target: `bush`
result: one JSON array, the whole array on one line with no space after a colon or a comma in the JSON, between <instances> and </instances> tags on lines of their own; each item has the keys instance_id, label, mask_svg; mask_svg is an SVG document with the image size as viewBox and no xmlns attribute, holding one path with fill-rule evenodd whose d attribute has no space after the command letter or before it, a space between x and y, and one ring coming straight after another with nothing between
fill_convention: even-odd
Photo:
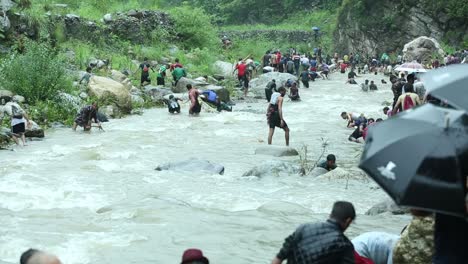
<instances>
[{"instance_id":1,"label":"bush","mask_svg":"<svg viewBox=\"0 0 468 264\"><path fill-rule=\"evenodd\" d=\"M215 27L211 23L210 17L200 8L192 8L188 6L183 6L172 9L171 12L172 17L175 23L175 29L178 34L179 39L182 41L182 46L187 49L198 48L211 48L216 44L216 40L219 39L216 33Z\"/></svg>"},{"instance_id":2,"label":"bush","mask_svg":"<svg viewBox=\"0 0 468 264\"><path fill-rule=\"evenodd\" d=\"M68 91L71 87L71 81L66 75L65 63L49 47L43 44L28 42L24 54L15 53L5 60L0 67L0 78L3 88L10 90L15 93L23 96L31 103L35 103L42 100L53 99L59 91Z\"/></svg>"},{"instance_id":3,"label":"bush","mask_svg":"<svg viewBox=\"0 0 468 264\"><path fill-rule=\"evenodd\" d=\"M31 119L36 121L41 125L48 125L54 122L60 122L66 125L72 125L76 116L77 111L71 107L66 107L62 106L54 101L48 100L46 101L37 102L34 106L31 106L28 112Z\"/></svg>"}]
</instances>

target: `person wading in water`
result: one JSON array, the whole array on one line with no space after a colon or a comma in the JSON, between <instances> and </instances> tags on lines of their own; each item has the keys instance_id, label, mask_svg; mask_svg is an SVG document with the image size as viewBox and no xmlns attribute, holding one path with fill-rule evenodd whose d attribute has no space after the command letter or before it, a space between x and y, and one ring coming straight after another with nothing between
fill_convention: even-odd
<instances>
[{"instance_id":1,"label":"person wading in water","mask_svg":"<svg viewBox=\"0 0 468 264\"><path fill-rule=\"evenodd\" d=\"M289 133L290 131L286 123L283 118L283 113L282 109L285 93L286 95L286 90L284 87L280 87L277 92L273 93L267 110L267 116L269 127L268 145L271 145L273 136L274 135L275 127L279 127L283 129L285 133L286 146L289 146Z\"/></svg>"}]
</instances>

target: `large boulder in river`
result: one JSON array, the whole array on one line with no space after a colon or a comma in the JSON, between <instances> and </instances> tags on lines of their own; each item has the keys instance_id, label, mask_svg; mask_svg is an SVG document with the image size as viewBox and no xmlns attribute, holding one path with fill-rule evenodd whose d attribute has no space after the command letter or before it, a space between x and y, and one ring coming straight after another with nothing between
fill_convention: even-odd
<instances>
[{"instance_id":1,"label":"large boulder in river","mask_svg":"<svg viewBox=\"0 0 468 264\"><path fill-rule=\"evenodd\" d=\"M402 208L395 204L395 203L392 199L388 198L388 199L378 203L370 208L366 213L366 215L370 215L372 216L388 212L395 215L409 213L409 209L405 208Z\"/></svg>"},{"instance_id":2,"label":"large boulder in river","mask_svg":"<svg viewBox=\"0 0 468 264\"><path fill-rule=\"evenodd\" d=\"M205 81L199 81L184 77L182 77L178 82L176 86L171 88L174 93L183 93L187 92L187 87L186 89L187 84L191 84L194 87L199 88L210 85L210 84Z\"/></svg>"},{"instance_id":3,"label":"large boulder in river","mask_svg":"<svg viewBox=\"0 0 468 264\"><path fill-rule=\"evenodd\" d=\"M4 127L0 127L0 149L2 148L6 148L10 142L11 137L11 133L10 129Z\"/></svg>"},{"instance_id":4,"label":"large boulder in river","mask_svg":"<svg viewBox=\"0 0 468 264\"><path fill-rule=\"evenodd\" d=\"M298 151L296 149L289 147L275 146L270 145L266 146L263 146L259 147L255 150L255 154L267 155L276 157L291 156L295 156L299 155Z\"/></svg>"},{"instance_id":5,"label":"large boulder in river","mask_svg":"<svg viewBox=\"0 0 468 264\"><path fill-rule=\"evenodd\" d=\"M274 72L270 72L270 73L263 74L256 78L250 81L249 86L249 91L253 92L256 96L264 96L265 94L265 90L266 86L270 81L274 79L276 82L278 88L285 85L286 81L290 79L297 81L298 80L297 76L287 73Z\"/></svg>"},{"instance_id":6,"label":"large boulder in river","mask_svg":"<svg viewBox=\"0 0 468 264\"><path fill-rule=\"evenodd\" d=\"M271 176L282 176L297 175L301 172L299 164L293 164L295 163L281 161L277 160L269 160L264 162L260 165L254 167L248 171L243 174L243 176L254 176L258 177Z\"/></svg>"},{"instance_id":7,"label":"large boulder in river","mask_svg":"<svg viewBox=\"0 0 468 264\"><path fill-rule=\"evenodd\" d=\"M404 45L403 54L403 59L407 61L419 61L425 63L430 61L434 54L438 54L440 56L444 56L444 52L441 47L439 43L433 38L422 36Z\"/></svg>"},{"instance_id":8,"label":"large boulder in river","mask_svg":"<svg viewBox=\"0 0 468 264\"><path fill-rule=\"evenodd\" d=\"M25 137L32 138L44 138L45 134L44 135L44 130L36 123L34 121L30 121L30 125L26 127Z\"/></svg>"},{"instance_id":9,"label":"large boulder in river","mask_svg":"<svg viewBox=\"0 0 468 264\"><path fill-rule=\"evenodd\" d=\"M234 66L232 63L221 61L217 61L213 64L213 68L216 74L223 76L225 78L231 77L235 76L233 74Z\"/></svg>"},{"instance_id":10,"label":"large boulder in river","mask_svg":"<svg viewBox=\"0 0 468 264\"><path fill-rule=\"evenodd\" d=\"M162 103L165 101L164 96L172 94L172 92L170 88L166 88L162 86L156 86L148 85L144 87L144 93L151 98L154 103Z\"/></svg>"},{"instance_id":11,"label":"large boulder in river","mask_svg":"<svg viewBox=\"0 0 468 264\"><path fill-rule=\"evenodd\" d=\"M155 170L159 171L168 170L180 171L193 172L197 171L198 172L206 172L214 174L220 174L220 175L224 174L224 166L220 164L211 163L210 161L193 159L186 160L177 162L171 162L163 164L158 166Z\"/></svg>"},{"instance_id":12,"label":"large boulder in river","mask_svg":"<svg viewBox=\"0 0 468 264\"><path fill-rule=\"evenodd\" d=\"M89 93L97 97L98 99L103 100L110 101L116 105L122 112L127 113L131 111L132 105L132 99L129 90L122 84L109 78L98 76L93 76L90 81L89 86Z\"/></svg>"}]
</instances>

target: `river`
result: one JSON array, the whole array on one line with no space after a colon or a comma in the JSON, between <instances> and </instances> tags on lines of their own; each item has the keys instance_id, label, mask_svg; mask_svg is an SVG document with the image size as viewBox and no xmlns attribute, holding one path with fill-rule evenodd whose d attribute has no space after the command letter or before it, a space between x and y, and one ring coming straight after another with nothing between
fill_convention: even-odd
<instances>
[{"instance_id":1,"label":"river","mask_svg":"<svg viewBox=\"0 0 468 264\"><path fill-rule=\"evenodd\" d=\"M15 147L15 151L0 151L0 263L17 263L21 252L31 247L47 250L56 254L67 264L90 263L179 263L183 250L193 247L202 249L212 263L269 263L281 247L284 238L301 223L325 220L335 200L353 201L358 213L356 221L347 232L351 238L365 231L385 231L398 234L410 217L385 214L378 216L365 216L366 210L387 196L371 179L335 179L297 176L241 177L245 171L270 159L298 160L298 158L276 158L254 154L256 148L266 144L268 130L265 117L266 103L256 103L239 103L232 113L210 113L203 111L200 117L189 117L186 103L182 107L183 115L170 116L165 109L147 109L142 116L132 116L104 124L105 132L94 131L90 134L63 129L49 130L44 141L35 141L25 148ZM338 166L353 173L358 173L357 165L363 144L348 142L347 137L352 132L340 116L341 111L362 112L373 118L383 117L381 102L392 97L389 84L380 85L381 76L365 76L378 83L380 91L363 94L357 85L344 85L346 76L336 73L331 76L332 80L311 82L311 89L300 89L302 101L297 103L285 102L284 116L291 130L291 146L298 149L307 144L312 160L321 150L321 138L329 139L328 153L336 153ZM157 165L165 162L182 160L194 157L222 164L226 167L224 175L214 175L153 170ZM277 129L273 141L273 145L284 145L284 132Z\"/></svg>"}]
</instances>

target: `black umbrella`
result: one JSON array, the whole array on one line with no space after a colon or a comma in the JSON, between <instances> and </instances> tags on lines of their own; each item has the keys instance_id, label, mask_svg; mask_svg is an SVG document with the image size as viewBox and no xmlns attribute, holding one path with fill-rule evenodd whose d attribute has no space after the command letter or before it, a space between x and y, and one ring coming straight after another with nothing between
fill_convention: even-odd
<instances>
[{"instance_id":1,"label":"black umbrella","mask_svg":"<svg viewBox=\"0 0 468 264\"><path fill-rule=\"evenodd\" d=\"M394 199L397 204L454 215L465 216L465 200L464 183L459 157L468 150L468 116L462 111L446 109L428 104L421 107L403 112L396 117L370 127L363 155L359 167L365 171Z\"/></svg>"},{"instance_id":2,"label":"black umbrella","mask_svg":"<svg viewBox=\"0 0 468 264\"><path fill-rule=\"evenodd\" d=\"M429 93L433 96L443 100L447 100L447 102L459 109L462 109L468 112L468 64L459 64L433 70L423 75L422 79L425 87Z\"/></svg>"}]
</instances>

